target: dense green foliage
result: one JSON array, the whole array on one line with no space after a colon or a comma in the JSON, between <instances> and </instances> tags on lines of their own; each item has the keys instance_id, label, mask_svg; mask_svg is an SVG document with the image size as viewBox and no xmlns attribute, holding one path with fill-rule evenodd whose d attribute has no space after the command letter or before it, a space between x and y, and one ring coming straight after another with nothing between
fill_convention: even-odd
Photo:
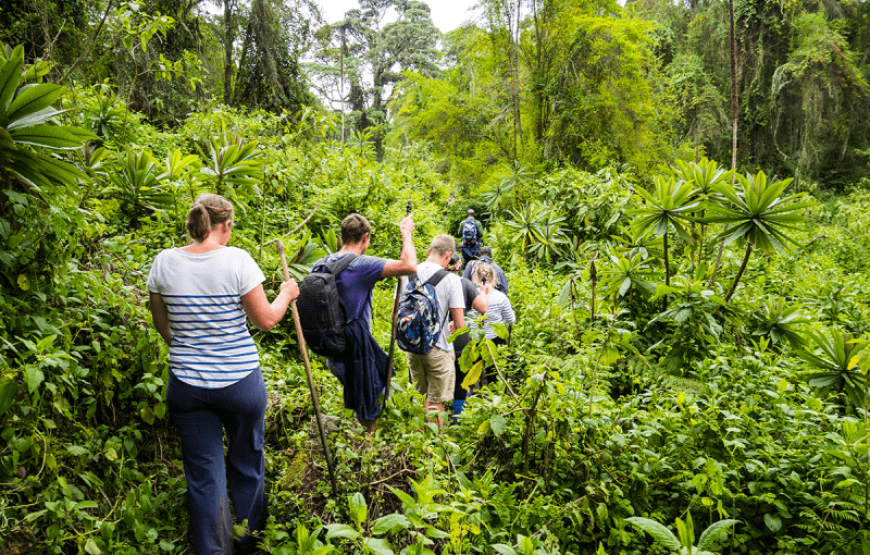
<instances>
[{"instance_id":1,"label":"dense green foliage","mask_svg":"<svg viewBox=\"0 0 870 555\"><path fill-rule=\"evenodd\" d=\"M436 233L454 231L469 205L484 214L485 240L510 278L511 299L519 317L508 347L498 348L475 332L460 364L475 375L487 360L503 377L471 396L459 423L439 433L407 379L407 361L399 355L394 390L374 438L365 438L342 406L341 387L317 356L312 360L335 459L339 491L332 491L319 445L295 330L289 317L270 333L254 333L271 401L267 413L267 486L271 516L262 547L268 553L482 554L870 554L870 305L870 186L867 161L868 2L735 1L741 64L738 172L716 161L730 160L726 2L597 2L550 0L482 1L480 23L448 33L440 66L427 6L415 1L367 0L336 26L322 26L315 4L283 0L222 1L217 17L201 10L198 2L39 2L0 10L0 37L15 45L0 52L0 553L191 553L180 447L166 413L167 349L151 324L144 281L157 251L186 243L183 221L191 200L204 191L230 196L238 210L231 244L248 250L262 266L270 298L281 280L277 255L265 242L283 236L295 278L336 244L337 221L357 210L375 227L370 254L395 258L399 253L398 222L412 199L419 254ZM375 288L373 333L382 345L389 342L393 282ZM324 92L338 83L344 113L318 107L303 78L308 71ZM377 25L389 6L401 8L397 24ZM365 85L365 67L380 69L380 81Z\"/></svg>"}]
</instances>

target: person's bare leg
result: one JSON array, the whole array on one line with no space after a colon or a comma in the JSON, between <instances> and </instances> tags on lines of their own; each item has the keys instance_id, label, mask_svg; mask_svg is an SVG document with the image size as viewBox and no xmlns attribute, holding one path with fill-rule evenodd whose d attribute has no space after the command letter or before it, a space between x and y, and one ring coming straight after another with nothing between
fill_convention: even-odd
<instances>
[{"instance_id":1,"label":"person's bare leg","mask_svg":"<svg viewBox=\"0 0 870 555\"><path fill-rule=\"evenodd\" d=\"M367 437L372 437L376 430L378 422L378 419L361 421L360 420L360 424L365 428Z\"/></svg>"},{"instance_id":2,"label":"person's bare leg","mask_svg":"<svg viewBox=\"0 0 870 555\"><path fill-rule=\"evenodd\" d=\"M443 429L444 425L441 417L441 413L444 409L443 403L433 403L428 401L427 398L425 406L425 410L427 417L427 421L429 420L428 415L431 409L437 409L438 415L435 420L440 428L438 429Z\"/></svg>"}]
</instances>

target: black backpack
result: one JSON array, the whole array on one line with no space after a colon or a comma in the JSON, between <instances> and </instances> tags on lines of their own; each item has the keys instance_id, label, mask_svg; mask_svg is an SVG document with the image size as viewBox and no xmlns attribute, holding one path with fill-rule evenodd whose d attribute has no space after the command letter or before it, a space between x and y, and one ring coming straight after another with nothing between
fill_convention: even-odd
<instances>
[{"instance_id":1,"label":"black backpack","mask_svg":"<svg viewBox=\"0 0 870 555\"><path fill-rule=\"evenodd\" d=\"M334 278L347 268L357 256L351 253L334 262L322 264L313 268L312 273L305 277L299 285L300 294L296 301L302 330L307 345L314 353L335 360L342 360L346 349L345 331L347 322L347 316Z\"/></svg>"}]
</instances>

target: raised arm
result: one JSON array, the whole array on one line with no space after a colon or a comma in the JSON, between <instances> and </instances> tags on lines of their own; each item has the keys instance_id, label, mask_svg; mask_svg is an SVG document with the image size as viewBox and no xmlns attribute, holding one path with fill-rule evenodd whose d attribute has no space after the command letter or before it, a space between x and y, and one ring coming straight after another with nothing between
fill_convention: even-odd
<instances>
[{"instance_id":1,"label":"raised arm","mask_svg":"<svg viewBox=\"0 0 870 555\"><path fill-rule=\"evenodd\" d=\"M402 221L400 225L400 230L402 234L402 250L399 260L391 260L387 261L383 269L382 274L383 278L408 275L415 273L417 269L417 254L413 242L413 236L414 224L410 213Z\"/></svg>"},{"instance_id":2,"label":"raised arm","mask_svg":"<svg viewBox=\"0 0 870 555\"><path fill-rule=\"evenodd\" d=\"M487 312L489 303L487 295L479 294L472 302L472 308L476 311L481 314L485 314Z\"/></svg>"},{"instance_id":3,"label":"raised arm","mask_svg":"<svg viewBox=\"0 0 870 555\"><path fill-rule=\"evenodd\" d=\"M253 324L260 330L269 331L282 319L290 303L298 297L299 293L298 285L292 279L281 284L279 293L273 301L269 304L261 283L242 297L246 313Z\"/></svg>"},{"instance_id":4,"label":"raised arm","mask_svg":"<svg viewBox=\"0 0 870 555\"><path fill-rule=\"evenodd\" d=\"M451 308L450 311L452 317L453 323L453 330L462 328L467 327L464 320L463 308Z\"/></svg>"}]
</instances>

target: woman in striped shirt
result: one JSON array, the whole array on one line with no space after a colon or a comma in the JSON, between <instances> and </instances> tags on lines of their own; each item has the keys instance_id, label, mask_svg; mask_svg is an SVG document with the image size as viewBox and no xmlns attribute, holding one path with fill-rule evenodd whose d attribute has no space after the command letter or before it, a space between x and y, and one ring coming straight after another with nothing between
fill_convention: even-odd
<instances>
[{"instance_id":1,"label":"woman in striped shirt","mask_svg":"<svg viewBox=\"0 0 870 555\"><path fill-rule=\"evenodd\" d=\"M498 323L512 325L516 320L515 313L507 296L494 288L498 285L498 277L493 267L485 262L478 260L472 267L471 280L478 288L481 294L485 295L488 305L483 326L486 338L496 345L504 345L508 342L497 335L493 325ZM483 384L494 382L498 376L494 367L487 367L484 374L487 380ZM475 319L480 317L479 313L473 311L468 314Z\"/></svg>"},{"instance_id":2,"label":"woman in striped shirt","mask_svg":"<svg viewBox=\"0 0 870 555\"><path fill-rule=\"evenodd\" d=\"M516 322L516 317L511 304L506 295L495 289L498 284L498 277L491 265L478 261L472 269L471 279L481 292L484 292L484 283L492 286L486 294L488 305L484 327L486 338L498 345L506 344L505 340L497 336L493 324L500 323L510 325ZM481 315L473 310L470 316L477 318Z\"/></svg>"},{"instance_id":3,"label":"woman in striped shirt","mask_svg":"<svg viewBox=\"0 0 870 555\"><path fill-rule=\"evenodd\" d=\"M254 552L256 540L247 534L234 541L231 535L233 523L229 502L231 498L236 522L248 521L248 529L254 531L265 528L267 510L264 489L264 420L267 395L259 364L258 350L248 330L247 317L259 328L267 332L282 319L290 303L299 295L295 281L282 282L278 296L269 304L263 289L264 274L245 250L227 246L232 232L234 211L231 203L219 195L198 196L189 212L186 225L193 244L160 252L154 260L147 283L154 326L170 347L167 403L171 418L181 438L194 548L197 555L224 555ZM227 436L227 451L224 457L223 435Z\"/></svg>"}]
</instances>

